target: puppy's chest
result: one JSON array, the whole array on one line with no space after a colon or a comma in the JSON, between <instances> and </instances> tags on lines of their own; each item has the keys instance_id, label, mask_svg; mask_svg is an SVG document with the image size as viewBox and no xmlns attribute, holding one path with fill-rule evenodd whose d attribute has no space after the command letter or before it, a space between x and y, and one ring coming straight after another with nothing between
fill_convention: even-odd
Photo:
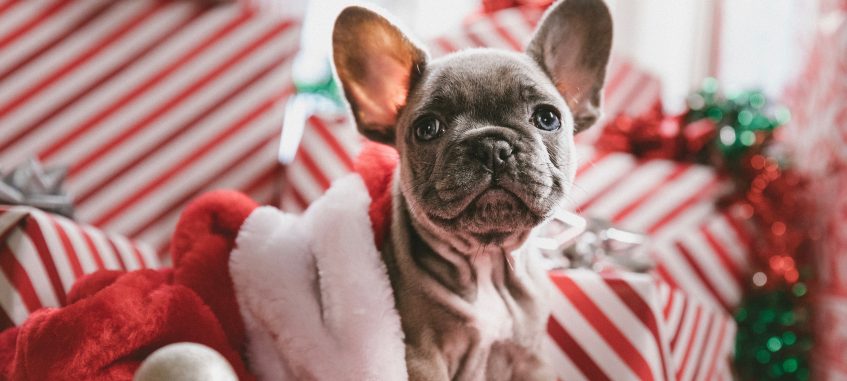
<instances>
[{"instance_id":1,"label":"puppy's chest","mask_svg":"<svg viewBox=\"0 0 847 381\"><path fill-rule=\"evenodd\" d=\"M493 342L509 340L516 335L515 331L519 326L519 313L516 309L518 303L502 284L496 280L500 275L494 273L493 265L489 257L479 258L475 264L477 276L475 297L466 300L468 311L465 327L472 335L477 336L481 347L489 347Z\"/></svg>"},{"instance_id":2,"label":"puppy's chest","mask_svg":"<svg viewBox=\"0 0 847 381\"><path fill-rule=\"evenodd\" d=\"M541 329L537 315L537 299L531 296L532 292L525 293L527 285L518 285L506 283L502 270L485 259L481 261L477 260L476 266L477 278L477 288L476 297L466 300L467 312L463 325L457 329L465 340L460 346L463 350L460 356L450 359L456 380L512 380L535 379L535 377L524 374L526 368L535 369L535 365L524 366L519 364L535 364L538 359L536 340ZM530 281L524 277L511 278L510 282ZM512 292L520 288L523 292Z\"/></svg>"}]
</instances>

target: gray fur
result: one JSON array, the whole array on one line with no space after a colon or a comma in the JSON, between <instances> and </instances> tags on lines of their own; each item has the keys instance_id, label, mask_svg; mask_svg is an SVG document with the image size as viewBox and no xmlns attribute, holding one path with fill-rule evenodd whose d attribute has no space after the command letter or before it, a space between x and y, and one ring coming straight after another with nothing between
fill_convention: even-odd
<instances>
[{"instance_id":1,"label":"gray fur","mask_svg":"<svg viewBox=\"0 0 847 381\"><path fill-rule=\"evenodd\" d=\"M483 49L464 50L433 61L397 27L373 11L353 6L341 13L334 32L334 58L336 70L361 132L372 139L394 145L400 153L400 164L395 177L391 234L383 251L404 329L410 380L546 380L554 378L540 354L549 312L542 300L547 278L530 251L522 248L532 229L551 215L569 191L575 172L573 133L591 125L599 115L600 98L611 41L611 19L602 0L567 0L551 6L525 54ZM556 110L562 125L557 131L541 131L533 122L533 113L540 107ZM415 136L415 126L427 118L437 118L444 127L443 135L425 142Z\"/></svg>"}]
</instances>

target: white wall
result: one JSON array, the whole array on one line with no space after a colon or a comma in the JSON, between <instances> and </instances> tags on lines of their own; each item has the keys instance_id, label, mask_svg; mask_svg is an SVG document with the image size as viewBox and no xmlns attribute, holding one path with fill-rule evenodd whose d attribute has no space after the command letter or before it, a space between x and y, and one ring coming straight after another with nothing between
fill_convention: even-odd
<instances>
[{"instance_id":1,"label":"white wall","mask_svg":"<svg viewBox=\"0 0 847 381\"><path fill-rule=\"evenodd\" d=\"M700 79L709 74L708 52L712 42L711 34L714 0L610 0L616 31L613 49L618 53L633 58L646 69L662 78L664 102L669 109L676 110L682 108L684 98L691 88L699 84Z\"/></svg>"},{"instance_id":2,"label":"white wall","mask_svg":"<svg viewBox=\"0 0 847 381\"><path fill-rule=\"evenodd\" d=\"M778 96L802 66L803 58L807 56L809 44L808 33L814 30L811 24L814 20L815 1L779 0L733 0L724 2L724 19L721 38L722 46L719 70L719 78L734 90L758 86L772 96Z\"/></svg>"},{"instance_id":3,"label":"white wall","mask_svg":"<svg viewBox=\"0 0 847 381\"><path fill-rule=\"evenodd\" d=\"M611 6L617 30L614 49L632 58L663 79L663 97L667 108L674 112L682 108L685 95L698 86L704 76L716 76L727 91L755 88L764 90L773 97L777 97L797 74L807 53L808 33L812 28L817 0L607 0Z\"/></svg>"}]
</instances>

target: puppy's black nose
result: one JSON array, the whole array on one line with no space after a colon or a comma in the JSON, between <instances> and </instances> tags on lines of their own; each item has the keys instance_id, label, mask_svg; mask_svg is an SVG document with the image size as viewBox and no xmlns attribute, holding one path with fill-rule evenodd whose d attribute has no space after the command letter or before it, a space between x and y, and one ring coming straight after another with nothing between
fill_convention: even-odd
<instances>
[{"instance_id":1,"label":"puppy's black nose","mask_svg":"<svg viewBox=\"0 0 847 381\"><path fill-rule=\"evenodd\" d=\"M480 161L482 165L495 173L503 167L504 167L508 160L513 154L513 148L511 144L505 140L493 137L486 137L477 139L470 142L469 153L475 158Z\"/></svg>"}]
</instances>

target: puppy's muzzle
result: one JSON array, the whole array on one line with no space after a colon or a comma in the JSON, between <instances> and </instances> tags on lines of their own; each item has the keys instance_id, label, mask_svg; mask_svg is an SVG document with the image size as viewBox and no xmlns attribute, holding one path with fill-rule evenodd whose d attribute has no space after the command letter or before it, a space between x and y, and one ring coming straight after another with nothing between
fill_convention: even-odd
<instances>
[{"instance_id":1,"label":"puppy's muzzle","mask_svg":"<svg viewBox=\"0 0 847 381\"><path fill-rule=\"evenodd\" d=\"M466 136L461 144L466 147L465 149L468 155L481 164L484 169L495 176L500 172L508 165L510 160L514 157L515 149L509 138L503 129L495 127L484 128L483 133L475 133L470 136Z\"/></svg>"},{"instance_id":2,"label":"puppy's muzzle","mask_svg":"<svg viewBox=\"0 0 847 381\"><path fill-rule=\"evenodd\" d=\"M475 139L468 143L468 151L470 155L480 162L485 169L496 175L507 164L509 159L513 156L513 148L511 144L505 140L494 137L487 137L482 139Z\"/></svg>"}]
</instances>

